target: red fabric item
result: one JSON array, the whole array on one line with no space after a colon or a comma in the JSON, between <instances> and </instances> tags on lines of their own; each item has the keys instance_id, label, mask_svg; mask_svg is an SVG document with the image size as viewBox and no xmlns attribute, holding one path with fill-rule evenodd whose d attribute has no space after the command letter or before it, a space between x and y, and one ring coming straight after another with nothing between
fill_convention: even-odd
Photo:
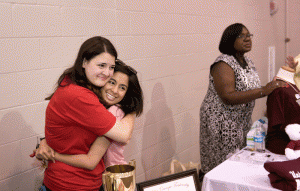
<instances>
[{"instance_id":1,"label":"red fabric item","mask_svg":"<svg viewBox=\"0 0 300 191\"><path fill-rule=\"evenodd\" d=\"M270 180L272 187L282 190L287 191L294 191L300 189L300 158L297 159L288 161L278 162L267 162L264 164L264 168L270 173L268 176Z\"/></svg>"},{"instance_id":2,"label":"red fabric item","mask_svg":"<svg viewBox=\"0 0 300 191\"><path fill-rule=\"evenodd\" d=\"M300 124L300 107L296 100L296 91L290 86L286 87L276 88L268 97L267 102L268 129L266 139L266 148L270 151L277 154L285 154L285 148L290 141L288 136L285 131L285 128L287 125L296 123ZM298 89L294 84L293 86L297 91Z\"/></svg>"},{"instance_id":3,"label":"red fabric item","mask_svg":"<svg viewBox=\"0 0 300 191\"><path fill-rule=\"evenodd\" d=\"M296 141L291 140L288 144L286 148L289 148L293 150L300 150L300 140Z\"/></svg>"},{"instance_id":4,"label":"red fabric item","mask_svg":"<svg viewBox=\"0 0 300 191\"><path fill-rule=\"evenodd\" d=\"M45 134L46 140L49 146L59 153L75 155L76 154L87 154L91 145L99 135L101 136L110 130L114 126L116 119L99 101L96 95L91 91L83 87L74 84L68 79L64 79L60 87L56 90L47 107L46 112L46 121ZM49 161L48 167L45 172L44 183L50 190L55 191L94 190L98 190L102 184L102 174L105 169L103 159L102 159L95 169L91 171L86 169L73 167L58 161L55 163Z\"/></svg>"},{"instance_id":5,"label":"red fabric item","mask_svg":"<svg viewBox=\"0 0 300 191\"><path fill-rule=\"evenodd\" d=\"M30 155L28 155L32 158L35 156L35 152L34 152Z\"/></svg>"}]
</instances>

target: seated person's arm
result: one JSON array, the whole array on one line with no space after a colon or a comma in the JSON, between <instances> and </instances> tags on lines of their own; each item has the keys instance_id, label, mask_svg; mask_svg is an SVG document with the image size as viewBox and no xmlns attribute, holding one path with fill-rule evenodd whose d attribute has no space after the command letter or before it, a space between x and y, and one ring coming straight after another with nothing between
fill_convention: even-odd
<instances>
[{"instance_id":1,"label":"seated person's arm","mask_svg":"<svg viewBox=\"0 0 300 191\"><path fill-rule=\"evenodd\" d=\"M72 166L83 168L91 170L95 169L95 168L99 163L101 159L104 155L106 151L110 144L110 141L106 138L102 136L97 138L92 145L88 153L89 154L84 154L72 155L62 154L55 152L54 157L54 159Z\"/></svg>"}]
</instances>

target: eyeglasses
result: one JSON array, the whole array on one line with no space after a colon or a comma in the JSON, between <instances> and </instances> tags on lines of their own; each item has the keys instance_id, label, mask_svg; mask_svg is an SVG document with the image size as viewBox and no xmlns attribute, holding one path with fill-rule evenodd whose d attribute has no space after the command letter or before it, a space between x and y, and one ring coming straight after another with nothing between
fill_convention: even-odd
<instances>
[{"instance_id":1,"label":"eyeglasses","mask_svg":"<svg viewBox=\"0 0 300 191\"><path fill-rule=\"evenodd\" d=\"M117 64L128 68L132 73L136 75L137 73L137 71L133 68L130 66L129 66L122 61L118 59L116 59L115 62Z\"/></svg>"},{"instance_id":2,"label":"eyeglasses","mask_svg":"<svg viewBox=\"0 0 300 191\"><path fill-rule=\"evenodd\" d=\"M237 37L237 38L245 40L248 36L250 39L252 39L253 35L254 34L248 34L244 35L246 34L242 34L238 36Z\"/></svg>"}]
</instances>

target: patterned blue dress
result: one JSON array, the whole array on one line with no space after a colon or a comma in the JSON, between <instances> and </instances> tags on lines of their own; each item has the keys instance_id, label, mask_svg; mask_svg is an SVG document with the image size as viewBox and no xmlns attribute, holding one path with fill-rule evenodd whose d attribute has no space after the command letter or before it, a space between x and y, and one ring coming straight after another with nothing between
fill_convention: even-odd
<instances>
[{"instance_id":1,"label":"patterned blue dress","mask_svg":"<svg viewBox=\"0 0 300 191\"><path fill-rule=\"evenodd\" d=\"M203 172L206 173L221 163L226 160L226 156L239 148L240 149L246 146L246 136L252 124L252 120L251 118L255 103L255 100L244 104L232 105L225 104L218 95L215 89L213 77L209 74L209 84L207 93L202 103L200 110L200 147L201 167ZM248 57L244 57L248 65L245 69L241 67L237 60L233 56L222 54L216 59L214 63L222 61L228 64L233 69L235 76L235 91L246 91L262 87L261 85L258 74L253 63Z\"/></svg>"}]
</instances>

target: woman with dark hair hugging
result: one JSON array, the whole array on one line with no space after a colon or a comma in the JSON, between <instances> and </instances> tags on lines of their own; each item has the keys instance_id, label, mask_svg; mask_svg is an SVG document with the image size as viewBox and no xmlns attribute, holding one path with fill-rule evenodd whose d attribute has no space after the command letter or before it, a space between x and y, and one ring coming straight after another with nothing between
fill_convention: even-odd
<instances>
[{"instance_id":1,"label":"woman with dark hair hugging","mask_svg":"<svg viewBox=\"0 0 300 191\"><path fill-rule=\"evenodd\" d=\"M49 102L46 110L45 137L35 155L47 160L50 160L44 174L44 178L42 190L62 191L81 190L99 190L102 184L102 174L105 169L104 163L101 154L103 155L110 144L110 140L126 143L130 140L133 129L134 120L136 115L135 110L139 115L141 111L134 107L137 102L143 100L132 100L135 105L124 106L123 110L126 115L121 121L116 121L116 117L108 111L102 103L102 97L99 89L109 82L113 84L110 80L113 75L117 57L117 53L110 41L102 37L96 36L85 41L81 46L77 57L73 66L65 70L58 80L58 84L54 93L48 98ZM83 168L74 167L59 161L55 161L55 156L53 150L61 154L82 156L88 153L92 144L96 141L101 147L92 154L99 154L101 158L91 170ZM116 98L117 94L110 93L106 95L112 100ZM51 148L44 146L46 142Z\"/></svg>"},{"instance_id":2,"label":"woman with dark hair hugging","mask_svg":"<svg viewBox=\"0 0 300 191\"><path fill-rule=\"evenodd\" d=\"M143 109L143 97L142 90L139 83L137 76L137 72L131 67L126 65L120 60L116 60L116 63L114 75L112 77L100 91L100 95L104 104L113 115L116 116L117 120L121 120L126 114L130 113L135 112L137 116L141 116ZM72 166L93 170L97 165L100 161L106 149L100 143L101 139L99 136L92 145L91 148L87 154L75 155L71 155L61 154L54 151L54 159L63 162ZM123 151L124 153L124 148L127 143L123 143L115 141L112 141L106 152L104 156L104 162L106 167L119 164L127 164L124 158Z\"/></svg>"},{"instance_id":3,"label":"woman with dark hair hugging","mask_svg":"<svg viewBox=\"0 0 300 191\"><path fill-rule=\"evenodd\" d=\"M275 89L279 87L285 86L285 82L270 82L265 86L261 86L260 79L253 63L244 53L251 51L252 45L252 39L253 35L242 23L236 23L227 27L223 33L219 46L221 54L210 67L209 84L208 90L200 109L200 151L202 171L206 173L224 161L229 153L233 153L237 149L241 149L246 146L246 136L252 124L251 118L256 99L264 97L268 95Z\"/></svg>"}]
</instances>

